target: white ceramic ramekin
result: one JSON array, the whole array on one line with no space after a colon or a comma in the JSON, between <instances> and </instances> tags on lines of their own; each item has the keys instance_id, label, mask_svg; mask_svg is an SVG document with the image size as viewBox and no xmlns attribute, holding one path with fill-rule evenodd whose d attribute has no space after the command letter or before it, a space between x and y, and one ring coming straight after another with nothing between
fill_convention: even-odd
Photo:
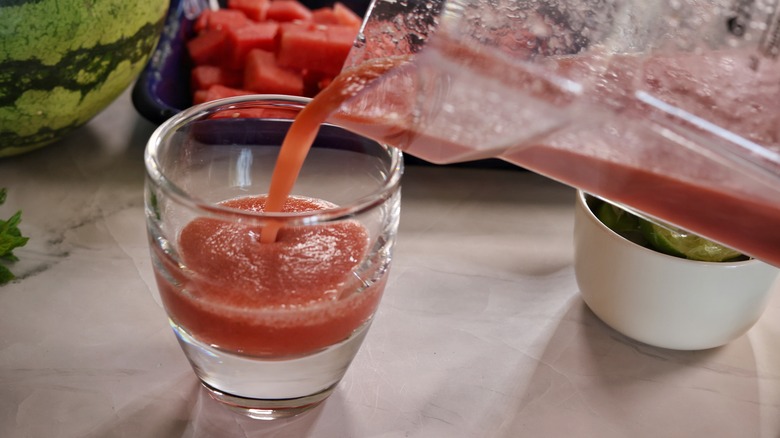
<instances>
[{"instance_id":1,"label":"white ceramic ramekin","mask_svg":"<svg viewBox=\"0 0 780 438\"><path fill-rule=\"evenodd\" d=\"M589 194L577 191L574 230L575 256L574 262L576 278L584 301L599 318L614 329L631 338L658 347L683 350L706 349L723 345L747 332L757 321L765 308L779 270L758 260L731 262L698 262L666 255L638 245L622 237L605 226L588 207Z\"/></svg>"}]
</instances>

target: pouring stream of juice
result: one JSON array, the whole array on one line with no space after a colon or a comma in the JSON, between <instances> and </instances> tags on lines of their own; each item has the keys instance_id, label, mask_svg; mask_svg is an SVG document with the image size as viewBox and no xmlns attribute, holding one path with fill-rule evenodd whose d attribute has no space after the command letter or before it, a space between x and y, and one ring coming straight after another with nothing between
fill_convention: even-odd
<instances>
[{"instance_id":1,"label":"pouring stream of juice","mask_svg":"<svg viewBox=\"0 0 780 438\"><path fill-rule=\"evenodd\" d=\"M368 50L354 51L353 63L335 83L308 106L296 123L317 123L328 118L358 133L403 149L407 153L439 164L497 157L541 174L732 247L780 267L780 133L780 65L776 62L777 40L761 56L733 45L704 50L682 50L662 46L651 51L616 52L572 38L556 42L558 23L525 16L527 26L499 36L510 39L513 52L507 55L505 42L489 48L453 31L439 32L425 43L425 47L409 57L409 46L395 52L378 44ZM780 27L775 13L769 28ZM553 37L539 39L539 28ZM364 30L373 22L366 20Z\"/></svg>"}]
</instances>

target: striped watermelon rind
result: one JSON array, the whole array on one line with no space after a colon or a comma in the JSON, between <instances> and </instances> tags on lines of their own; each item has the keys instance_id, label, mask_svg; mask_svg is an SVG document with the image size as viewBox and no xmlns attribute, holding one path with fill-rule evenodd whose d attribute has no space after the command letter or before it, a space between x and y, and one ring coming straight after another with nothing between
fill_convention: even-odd
<instances>
[{"instance_id":1,"label":"striped watermelon rind","mask_svg":"<svg viewBox=\"0 0 780 438\"><path fill-rule=\"evenodd\" d=\"M0 5L0 157L20 154L52 143L88 121L119 96L139 74L156 44L162 28L167 5L163 0L5 0Z\"/></svg>"}]
</instances>

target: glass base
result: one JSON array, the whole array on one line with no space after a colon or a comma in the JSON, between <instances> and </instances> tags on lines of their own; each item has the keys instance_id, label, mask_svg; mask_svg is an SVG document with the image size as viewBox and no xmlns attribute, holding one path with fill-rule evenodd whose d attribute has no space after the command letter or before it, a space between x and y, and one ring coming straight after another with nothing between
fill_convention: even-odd
<instances>
[{"instance_id":1,"label":"glass base","mask_svg":"<svg viewBox=\"0 0 780 438\"><path fill-rule=\"evenodd\" d=\"M255 399L238 396L221 391L201 381L202 385L206 388L211 398L221 403L232 411L256 420L275 420L293 417L310 410L317 406L331 394L337 385L337 383L315 394L302 397L287 399Z\"/></svg>"},{"instance_id":2,"label":"glass base","mask_svg":"<svg viewBox=\"0 0 780 438\"><path fill-rule=\"evenodd\" d=\"M311 409L319 404L331 394L341 380L359 349L370 325L369 320L353 332L349 338L339 343L305 356L276 358L267 358L247 356L225 351L199 341L171 320L171 325L187 358L190 362L195 373L212 398L234 411L255 419L270 420L291 417Z\"/></svg>"}]
</instances>

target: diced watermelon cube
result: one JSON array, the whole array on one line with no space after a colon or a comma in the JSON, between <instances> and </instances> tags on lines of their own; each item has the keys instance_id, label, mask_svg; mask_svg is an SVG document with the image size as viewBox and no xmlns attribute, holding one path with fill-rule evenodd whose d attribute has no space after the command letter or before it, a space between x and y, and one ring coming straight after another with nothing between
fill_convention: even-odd
<instances>
[{"instance_id":1,"label":"diced watermelon cube","mask_svg":"<svg viewBox=\"0 0 780 438\"><path fill-rule=\"evenodd\" d=\"M202 12L195 22L193 29L198 33L208 30L222 30L228 28L240 27L251 23L251 21L241 10L225 9L212 10L208 9Z\"/></svg>"},{"instance_id":2,"label":"diced watermelon cube","mask_svg":"<svg viewBox=\"0 0 780 438\"><path fill-rule=\"evenodd\" d=\"M304 96L309 97L313 97L321 91L333 78L331 75L327 75L317 71L309 70L303 70L304 90Z\"/></svg>"},{"instance_id":3,"label":"diced watermelon cube","mask_svg":"<svg viewBox=\"0 0 780 438\"><path fill-rule=\"evenodd\" d=\"M196 65L211 64L220 64L224 58L225 53L228 41L224 32L219 30L205 30L188 41L186 45L190 57Z\"/></svg>"},{"instance_id":4,"label":"diced watermelon cube","mask_svg":"<svg viewBox=\"0 0 780 438\"><path fill-rule=\"evenodd\" d=\"M215 113L210 116L211 119L228 118L251 118L294 119L299 111L296 109L274 108L230 108Z\"/></svg>"},{"instance_id":5,"label":"diced watermelon cube","mask_svg":"<svg viewBox=\"0 0 780 438\"><path fill-rule=\"evenodd\" d=\"M318 86L320 91L327 87L328 86L333 82L334 78L330 77L324 77L318 82Z\"/></svg>"},{"instance_id":6,"label":"diced watermelon cube","mask_svg":"<svg viewBox=\"0 0 780 438\"><path fill-rule=\"evenodd\" d=\"M214 85L206 90L198 90L193 95L193 103L196 104L207 102L218 99L228 97L232 97L236 96L254 94L253 92L246 90L223 86L224 85Z\"/></svg>"},{"instance_id":7,"label":"diced watermelon cube","mask_svg":"<svg viewBox=\"0 0 780 438\"><path fill-rule=\"evenodd\" d=\"M193 94L193 104L197 104L204 103L208 101L208 90L196 90Z\"/></svg>"},{"instance_id":8,"label":"diced watermelon cube","mask_svg":"<svg viewBox=\"0 0 780 438\"><path fill-rule=\"evenodd\" d=\"M267 16L267 12L271 2L271 0L228 0L228 8L241 11L250 19L256 22L266 21Z\"/></svg>"},{"instance_id":9,"label":"diced watermelon cube","mask_svg":"<svg viewBox=\"0 0 780 438\"><path fill-rule=\"evenodd\" d=\"M297 21L293 22L282 22L277 33L276 53L278 53L281 45L281 41L286 33L291 32L306 32L314 29L319 25L313 22L306 22Z\"/></svg>"},{"instance_id":10,"label":"diced watermelon cube","mask_svg":"<svg viewBox=\"0 0 780 438\"><path fill-rule=\"evenodd\" d=\"M210 65L198 65L193 68L191 72L191 86L193 90L205 90L214 85L221 85L238 88L242 87L243 77L243 71L230 70L222 67Z\"/></svg>"},{"instance_id":11,"label":"diced watermelon cube","mask_svg":"<svg viewBox=\"0 0 780 438\"><path fill-rule=\"evenodd\" d=\"M322 7L312 11L312 19L313 23L330 25L336 24L340 24L339 18L335 13L331 7Z\"/></svg>"},{"instance_id":12,"label":"diced watermelon cube","mask_svg":"<svg viewBox=\"0 0 780 438\"><path fill-rule=\"evenodd\" d=\"M246 55L246 63L244 77L244 88L259 93L271 94L302 95L304 86L302 74L298 72L281 67L277 64L274 53L258 49L253 49Z\"/></svg>"},{"instance_id":13,"label":"diced watermelon cube","mask_svg":"<svg viewBox=\"0 0 780 438\"><path fill-rule=\"evenodd\" d=\"M348 26L327 26L319 25L309 30L298 27L288 27L281 34L278 52L278 62L280 66L290 68L311 70L334 76L340 72L352 46L357 33L355 28Z\"/></svg>"},{"instance_id":14,"label":"diced watermelon cube","mask_svg":"<svg viewBox=\"0 0 780 438\"><path fill-rule=\"evenodd\" d=\"M231 68L240 68L244 66L246 56L249 51L253 49L260 49L271 52L276 51L277 42L276 38L279 27L277 22L267 21L269 22L257 23L235 29L231 29L227 32L230 43L230 58L227 65Z\"/></svg>"},{"instance_id":15,"label":"diced watermelon cube","mask_svg":"<svg viewBox=\"0 0 780 438\"><path fill-rule=\"evenodd\" d=\"M196 34L201 32L207 29L210 15L215 11L209 9L204 9L201 13L197 18L193 24L193 29Z\"/></svg>"},{"instance_id":16,"label":"diced watermelon cube","mask_svg":"<svg viewBox=\"0 0 780 438\"><path fill-rule=\"evenodd\" d=\"M279 37L283 36L285 32L296 31L304 31L313 30L320 25L310 21L295 21L293 22L281 22L279 30Z\"/></svg>"},{"instance_id":17,"label":"diced watermelon cube","mask_svg":"<svg viewBox=\"0 0 780 438\"><path fill-rule=\"evenodd\" d=\"M332 7L333 12L337 20L337 24L359 28L362 23L362 18L353 11L347 6L340 2L335 2Z\"/></svg>"},{"instance_id":18,"label":"diced watermelon cube","mask_svg":"<svg viewBox=\"0 0 780 438\"><path fill-rule=\"evenodd\" d=\"M297 0L275 0L271 2L266 15L266 19L281 22L287 22L299 20L302 21L310 21L312 18L312 11Z\"/></svg>"}]
</instances>

